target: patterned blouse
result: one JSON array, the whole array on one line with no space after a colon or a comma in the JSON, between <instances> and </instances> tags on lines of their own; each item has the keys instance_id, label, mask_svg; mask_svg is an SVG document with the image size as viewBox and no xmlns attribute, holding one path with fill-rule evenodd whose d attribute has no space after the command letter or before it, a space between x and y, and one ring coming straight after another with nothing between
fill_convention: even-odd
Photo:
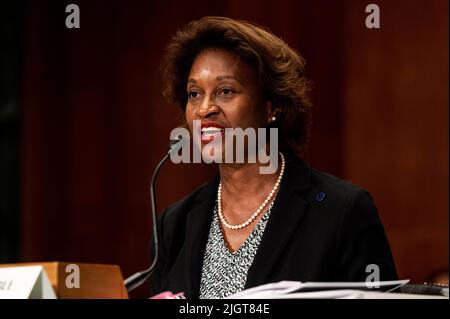
<instances>
[{"instance_id":1,"label":"patterned blouse","mask_svg":"<svg viewBox=\"0 0 450 319\"><path fill-rule=\"evenodd\" d=\"M236 293L244 289L246 283L248 270L252 264L260 243L268 220L270 216L272 204L258 223L244 243L239 249L234 252L230 252L223 235L217 211L217 207L215 208L205 252L203 263L200 287L200 299L215 299L224 298Z\"/></svg>"}]
</instances>

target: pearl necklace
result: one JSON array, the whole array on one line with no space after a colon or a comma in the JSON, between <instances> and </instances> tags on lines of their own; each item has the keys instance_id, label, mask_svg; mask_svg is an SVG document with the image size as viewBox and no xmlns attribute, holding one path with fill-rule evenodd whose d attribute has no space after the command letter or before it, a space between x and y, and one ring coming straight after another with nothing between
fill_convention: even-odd
<instances>
[{"instance_id":1,"label":"pearl necklace","mask_svg":"<svg viewBox=\"0 0 450 319\"><path fill-rule=\"evenodd\" d=\"M247 226L252 223L255 219L267 205L271 200L280 187L281 180L283 176L285 168L285 160L284 156L280 151L281 161L281 168L280 173L276 182L274 186L269 194L264 201L252 215L244 222L240 224L236 225L232 225L228 223L223 214L222 209L222 200L221 196L222 190L222 186L221 182L219 183L217 195L218 216L223 225L228 228L234 230L241 229Z\"/></svg>"}]
</instances>

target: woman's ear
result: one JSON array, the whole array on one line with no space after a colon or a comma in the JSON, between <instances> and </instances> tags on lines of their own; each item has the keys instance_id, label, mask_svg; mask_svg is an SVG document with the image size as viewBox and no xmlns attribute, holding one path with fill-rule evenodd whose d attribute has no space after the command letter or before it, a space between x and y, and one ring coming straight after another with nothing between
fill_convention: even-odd
<instances>
[{"instance_id":1,"label":"woman's ear","mask_svg":"<svg viewBox=\"0 0 450 319\"><path fill-rule=\"evenodd\" d=\"M274 115L274 110L273 103L269 100L267 100L266 105L266 115L267 123L270 123L272 118Z\"/></svg>"},{"instance_id":2,"label":"woman's ear","mask_svg":"<svg viewBox=\"0 0 450 319\"><path fill-rule=\"evenodd\" d=\"M267 121L269 124L275 122L279 120L282 112L282 109L278 106L273 106L273 104L271 101L267 101L269 102L266 102L267 112Z\"/></svg>"}]
</instances>

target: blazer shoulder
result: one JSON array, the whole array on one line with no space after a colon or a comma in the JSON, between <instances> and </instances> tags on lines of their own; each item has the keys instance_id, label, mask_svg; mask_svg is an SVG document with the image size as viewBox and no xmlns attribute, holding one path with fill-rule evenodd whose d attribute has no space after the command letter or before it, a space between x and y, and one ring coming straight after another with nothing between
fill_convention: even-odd
<instances>
[{"instance_id":1,"label":"blazer shoulder","mask_svg":"<svg viewBox=\"0 0 450 319\"><path fill-rule=\"evenodd\" d=\"M199 193L200 194L207 184L205 183L195 189L194 191L168 206L165 211L163 215L170 219L178 217L183 214L187 212L189 207L191 207L196 200Z\"/></svg>"},{"instance_id":2,"label":"blazer shoulder","mask_svg":"<svg viewBox=\"0 0 450 319\"><path fill-rule=\"evenodd\" d=\"M311 181L311 187L307 196L310 202L315 206L322 204L322 200L327 203L326 207L336 214L342 218L350 218L356 214L361 218L363 217L372 220L378 220L379 218L375 202L368 190L351 182L323 172L313 169L312 168Z\"/></svg>"},{"instance_id":3,"label":"blazer shoulder","mask_svg":"<svg viewBox=\"0 0 450 319\"><path fill-rule=\"evenodd\" d=\"M310 201L319 204L317 206L322 206L318 197L318 193L323 193L323 201L328 203L324 206L329 210L329 214L333 215L340 220L339 224L344 225L351 223L357 222L361 225L368 225L381 224L381 222L375 202L371 194L364 188L354 184L346 180L340 179L335 176L312 169L311 188L309 193Z\"/></svg>"},{"instance_id":4,"label":"blazer shoulder","mask_svg":"<svg viewBox=\"0 0 450 319\"><path fill-rule=\"evenodd\" d=\"M198 187L192 192L174 203L167 207L164 213L165 220L177 220L186 218L186 215L190 210L197 202L202 201L210 197L214 194L215 186L217 182L217 177L215 177L209 181L204 183Z\"/></svg>"},{"instance_id":5,"label":"blazer shoulder","mask_svg":"<svg viewBox=\"0 0 450 319\"><path fill-rule=\"evenodd\" d=\"M356 185L349 181L342 179L330 174L319 171L315 169L312 169L311 180L311 189L314 191L323 192L330 195L335 199L348 200L348 199L361 193L368 193L368 191L360 186Z\"/></svg>"}]
</instances>

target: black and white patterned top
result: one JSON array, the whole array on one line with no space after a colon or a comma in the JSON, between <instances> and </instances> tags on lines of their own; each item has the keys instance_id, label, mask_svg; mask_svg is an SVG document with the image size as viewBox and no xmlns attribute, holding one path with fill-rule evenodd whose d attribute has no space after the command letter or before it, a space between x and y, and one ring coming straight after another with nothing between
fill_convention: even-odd
<instances>
[{"instance_id":1,"label":"black and white patterned top","mask_svg":"<svg viewBox=\"0 0 450 319\"><path fill-rule=\"evenodd\" d=\"M200 287L200 299L215 299L224 298L236 293L244 289L247 278L247 274L257 252L260 243L268 220L270 216L272 206L271 204L268 210L258 223L244 243L237 251L231 252L228 247L223 236L217 211L215 207L205 252L203 263Z\"/></svg>"}]
</instances>

